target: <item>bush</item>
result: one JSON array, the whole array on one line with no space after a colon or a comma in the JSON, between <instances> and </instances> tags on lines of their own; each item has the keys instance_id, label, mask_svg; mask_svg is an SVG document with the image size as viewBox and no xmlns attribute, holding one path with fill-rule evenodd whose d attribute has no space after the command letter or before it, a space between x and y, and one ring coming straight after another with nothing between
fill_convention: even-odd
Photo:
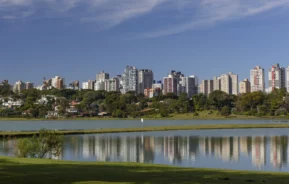
<instances>
[{"instance_id":1,"label":"bush","mask_svg":"<svg viewBox=\"0 0 289 184\"><path fill-rule=\"evenodd\" d=\"M208 115L214 114L213 113L213 111L211 109L208 113Z\"/></svg>"},{"instance_id":2,"label":"bush","mask_svg":"<svg viewBox=\"0 0 289 184\"><path fill-rule=\"evenodd\" d=\"M119 110L114 111L112 115L113 117L120 118L125 118L126 116L125 112L121 110L117 109Z\"/></svg>"},{"instance_id":3,"label":"bush","mask_svg":"<svg viewBox=\"0 0 289 184\"><path fill-rule=\"evenodd\" d=\"M282 116L287 115L288 112L286 108L280 108L275 111L275 116L279 116L284 115Z\"/></svg>"},{"instance_id":4,"label":"bush","mask_svg":"<svg viewBox=\"0 0 289 184\"><path fill-rule=\"evenodd\" d=\"M228 106L224 106L221 111L221 115L227 117L231 114L231 110Z\"/></svg>"},{"instance_id":5,"label":"bush","mask_svg":"<svg viewBox=\"0 0 289 184\"><path fill-rule=\"evenodd\" d=\"M47 158L50 154L50 158L53 156L59 156L61 152L61 150L63 143L63 135L60 134L55 131L41 129L39 132L39 135L35 135L31 138L23 138L17 141L17 149L16 156L26 158Z\"/></svg>"},{"instance_id":6,"label":"bush","mask_svg":"<svg viewBox=\"0 0 289 184\"><path fill-rule=\"evenodd\" d=\"M268 112L268 107L265 105L261 105L257 106L258 115L261 116L265 116Z\"/></svg>"},{"instance_id":7,"label":"bush","mask_svg":"<svg viewBox=\"0 0 289 184\"><path fill-rule=\"evenodd\" d=\"M198 112L194 112L193 116L196 117L200 116L199 115L199 113Z\"/></svg>"}]
</instances>

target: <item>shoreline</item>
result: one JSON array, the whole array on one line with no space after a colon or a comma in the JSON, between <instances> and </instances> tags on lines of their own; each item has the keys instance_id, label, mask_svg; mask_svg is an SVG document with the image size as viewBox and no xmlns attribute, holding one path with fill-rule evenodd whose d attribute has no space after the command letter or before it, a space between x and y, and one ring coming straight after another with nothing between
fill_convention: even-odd
<instances>
[{"instance_id":1,"label":"shoreline","mask_svg":"<svg viewBox=\"0 0 289 184\"><path fill-rule=\"evenodd\" d=\"M241 129L268 128L289 128L289 123L287 124L230 124L208 125L201 125L179 126L164 126L154 127L132 128L116 128L108 129L76 130L60 130L56 131L61 134L68 135L89 134L95 134L116 133L121 133L142 132L164 131L190 130L204 130L225 129ZM0 132L0 136L4 138L7 137L27 137L32 136L39 133L36 131L19 132L21 131L17 132Z\"/></svg>"},{"instance_id":2,"label":"shoreline","mask_svg":"<svg viewBox=\"0 0 289 184\"><path fill-rule=\"evenodd\" d=\"M125 183L165 183L169 184L178 183L198 183L202 184L209 183L214 183L218 184L225 183L253 183L257 184L266 183L278 183L282 184L288 183L289 175L287 172L249 171L243 170L216 169L212 168L184 168L172 166L137 163L121 163L87 162L65 161L42 159L32 159L5 157L0 156L0 181L6 183L41 183L45 184L52 183L88 183L92 184L107 183L114 183L118 184Z\"/></svg>"}]
</instances>

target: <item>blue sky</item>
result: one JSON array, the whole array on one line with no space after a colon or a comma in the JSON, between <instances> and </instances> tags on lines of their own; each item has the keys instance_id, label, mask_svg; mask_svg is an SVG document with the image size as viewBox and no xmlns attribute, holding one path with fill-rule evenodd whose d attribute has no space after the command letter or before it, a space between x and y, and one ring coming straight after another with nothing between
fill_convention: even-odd
<instances>
[{"instance_id":1,"label":"blue sky","mask_svg":"<svg viewBox=\"0 0 289 184\"><path fill-rule=\"evenodd\" d=\"M196 75L203 79L208 79L231 71L238 74L240 79L249 78L249 70L258 64L267 70L273 63L279 63L283 66L289 66L289 0L149 0L0 0L0 80L7 79L13 84L16 80L31 81L39 85L43 77L50 78L56 75L64 77L67 83L76 80L84 81L95 78L96 73L104 70L112 75L121 74L126 65L133 65L141 69L146 68L154 70L156 80L158 80L167 75L168 71L173 69L181 71L186 75Z\"/></svg>"}]
</instances>

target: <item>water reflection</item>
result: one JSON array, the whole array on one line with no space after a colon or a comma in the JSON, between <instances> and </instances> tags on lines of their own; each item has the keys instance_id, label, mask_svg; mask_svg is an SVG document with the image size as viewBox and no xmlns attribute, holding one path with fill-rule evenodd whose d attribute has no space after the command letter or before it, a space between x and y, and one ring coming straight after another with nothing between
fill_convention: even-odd
<instances>
[{"instance_id":1,"label":"water reflection","mask_svg":"<svg viewBox=\"0 0 289 184\"><path fill-rule=\"evenodd\" d=\"M226 168L240 169L261 170L270 170L289 171L287 167L288 159L288 136L172 136L168 135L164 136L158 136L121 134L115 135L110 134L108 135L84 135L66 136L62 154L56 159L70 160L93 161L110 162L108 161L119 162L133 162L163 164L174 165L189 167L203 167ZM16 140L0 140L0 154L12 156L15 150Z\"/></svg>"}]
</instances>

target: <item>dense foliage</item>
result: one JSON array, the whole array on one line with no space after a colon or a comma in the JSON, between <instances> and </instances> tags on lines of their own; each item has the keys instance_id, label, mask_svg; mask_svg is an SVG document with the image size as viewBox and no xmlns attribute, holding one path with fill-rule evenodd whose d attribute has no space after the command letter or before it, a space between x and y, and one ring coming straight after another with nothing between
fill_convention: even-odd
<instances>
[{"instance_id":1,"label":"dense foliage","mask_svg":"<svg viewBox=\"0 0 289 184\"><path fill-rule=\"evenodd\" d=\"M34 89L24 91L20 94L15 94L5 87L0 89L0 93L2 98L2 102L0 102L0 117L21 117L44 118L48 111L54 111L56 106L59 114L63 116L96 116L101 112L105 112L110 116L119 118L147 116L156 117L167 117L174 113L184 114L185 113L193 113L197 117L201 111L208 111L208 114L212 114L213 111L218 111L220 115L225 116L232 114L263 116L282 116L287 115L289 108L289 95L285 89L276 89L271 93L255 92L237 95L229 95L222 91L214 91L208 96L201 94L195 95L188 99L186 92L177 97L171 93L154 97L150 99L141 94L137 94L134 92L129 92L125 94L118 92L95 91L89 90L81 90L79 91L66 89L62 90L54 89L45 91L41 91ZM21 99L25 102L21 107L8 108L2 107L3 99L8 97L16 100ZM67 110L71 105L72 100L78 104L73 106L77 109L77 113L68 113ZM45 94L48 101L45 104L37 103Z\"/></svg>"},{"instance_id":2,"label":"dense foliage","mask_svg":"<svg viewBox=\"0 0 289 184\"><path fill-rule=\"evenodd\" d=\"M17 149L16 154L18 157L27 158L52 158L53 155L55 157L60 155L63 143L63 135L60 134L55 131L43 129L39 131L39 135L35 135L31 138L23 138L18 140L17 143Z\"/></svg>"}]
</instances>

